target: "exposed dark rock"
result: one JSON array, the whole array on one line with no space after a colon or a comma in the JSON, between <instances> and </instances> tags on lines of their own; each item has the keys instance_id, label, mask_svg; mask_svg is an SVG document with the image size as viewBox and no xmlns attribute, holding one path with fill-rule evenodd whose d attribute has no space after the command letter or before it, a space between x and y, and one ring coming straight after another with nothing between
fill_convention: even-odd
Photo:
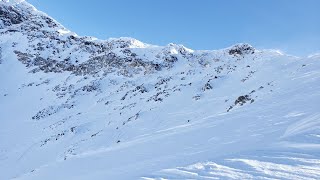
<instances>
[{"instance_id":1,"label":"exposed dark rock","mask_svg":"<svg viewBox=\"0 0 320 180\"><path fill-rule=\"evenodd\" d=\"M242 106L248 102L252 103L254 102L254 98L253 100L250 96L253 92L254 94L253 90L250 94L249 92L250 95L244 95L240 96L235 100L234 104L230 106L227 110L227 112L228 112L236 106Z\"/></svg>"},{"instance_id":2,"label":"exposed dark rock","mask_svg":"<svg viewBox=\"0 0 320 180\"><path fill-rule=\"evenodd\" d=\"M123 122L123 126L124 125L130 122L130 121L137 120L138 119L140 115L140 110L139 112L132 116L127 119L127 121Z\"/></svg>"},{"instance_id":3,"label":"exposed dark rock","mask_svg":"<svg viewBox=\"0 0 320 180\"><path fill-rule=\"evenodd\" d=\"M232 55L240 55L253 54L255 53L255 49L253 47L248 44L238 44L240 45L236 45L232 47L229 51L229 54Z\"/></svg>"},{"instance_id":4,"label":"exposed dark rock","mask_svg":"<svg viewBox=\"0 0 320 180\"><path fill-rule=\"evenodd\" d=\"M249 95L245 95L243 96L239 96L237 100L236 100L234 104L237 105L239 104L241 106L247 102L252 100Z\"/></svg>"},{"instance_id":5,"label":"exposed dark rock","mask_svg":"<svg viewBox=\"0 0 320 180\"><path fill-rule=\"evenodd\" d=\"M99 89L99 84L95 83L92 83L92 84L84 86L82 88L81 87L82 91L90 92L95 91Z\"/></svg>"},{"instance_id":6,"label":"exposed dark rock","mask_svg":"<svg viewBox=\"0 0 320 180\"><path fill-rule=\"evenodd\" d=\"M209 81L202 87L202 91L212 90L211 89L213 88Z\"/></svg>"},{"instance_id":7,"label":"exposed dark rock","mask_svg":"<svg viewBox=\"0 0 320 180\"><path fill-rule=\"evenodd\" d=\"M196 101L201 99L201 96L199 95L197 95L193 97L194 101L195 99Z\"/></svg>"},{"instance_id":8,"label":"exposed dark rock","mask_svg":"<svg viewBox=\"0 0 320 180\"><path fill-rule=\"evenodd\" d=\"M33 120L38 120L51 116L56 113L60 111L62 109L70 109L74 107L74 105L64 104L63 104L59 106L50 106L44 109L40 110L37 114L32 117Z\"/></svg>"},{"instance_id":9,"label":"exposed dark rock","mask_svg":"<svg viewBox=\"0 0 320 180\"><path fill-rule=\"evenodd\" d=\"M1 6L0 9L0 19L3 23L6 26L10 26L14 24L18 24L22 22L26 18L21 15L18 10L11 6Z\"/></svg>"},{"instance_id":10,"label":"exposed dark rock","mask_svg":"<svg viewBox=\"0 0 320 180\"><path fill-rule=\"evenodd\" d=\"M67 132L68 131L64 131L62 132L52 136L51 137L46 139L41 142L40 147L44 146L45 145L50 142L59 140L61 138L65 136Z\"/></svg>"}]
</instances>

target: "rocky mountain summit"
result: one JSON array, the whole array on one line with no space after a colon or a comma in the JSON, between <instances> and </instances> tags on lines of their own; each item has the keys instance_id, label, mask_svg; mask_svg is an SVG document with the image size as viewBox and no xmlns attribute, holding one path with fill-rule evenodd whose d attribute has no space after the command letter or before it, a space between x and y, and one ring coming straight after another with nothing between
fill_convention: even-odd
<instances>
[{"instance_id":1,"label":"rocky mountain summit","mask_svg":"<svg viewBox=\"0 0 320 180\"><path fill-rule=\"evenodd\" d=\"M320 99L320 58L316 55L303 58L287 55L274 50L259 50L248 44L239 44L220 50L192 50L181 45L171 43L166 46L158 46L144 43L132 38L114 38L106 40L99 40L93 37L81 37L65 28L49 16L37 10L25 1L1 0L0 5L0 84L0 179L189 179L207 179L211 178L232 179L320 179L319 157L320 117L318 103Z\"/></svg>"}]
</instances>

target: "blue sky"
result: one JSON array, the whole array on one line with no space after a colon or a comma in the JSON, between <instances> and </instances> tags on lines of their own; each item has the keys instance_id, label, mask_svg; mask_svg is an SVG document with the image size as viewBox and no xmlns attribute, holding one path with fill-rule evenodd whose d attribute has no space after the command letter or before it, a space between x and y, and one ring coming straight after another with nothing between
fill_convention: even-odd
<instances>
[{"instance_id":1,"label":"blue sky","mask_svg":"<svg viewBox=\"0 0 320 180\"><path fill-rule=\"evenodd\" d=\"M102 0L27 0L37 8L45 12L60 22L66 27L80 35L94 36L102 39L106 39L112 37L133 37L144 42L159 45L165 45L171 42L184 45L193 49L215 49L224 48L236 43L243 42L249 43L258 48L266 48L279 49L287 53L300 56L304 56L313 53L320 52L320 0L218 0Z\"/></svg>"}]
</instances>

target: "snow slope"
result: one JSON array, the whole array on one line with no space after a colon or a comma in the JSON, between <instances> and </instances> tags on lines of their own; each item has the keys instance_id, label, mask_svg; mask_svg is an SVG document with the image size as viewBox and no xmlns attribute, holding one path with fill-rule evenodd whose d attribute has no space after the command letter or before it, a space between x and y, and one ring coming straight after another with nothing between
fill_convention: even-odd
<instances>
[{"instance_id":1,"label":"snow slope","mask_svg":"<svg viewBox=\"0 0 320 180\"><path fill-rule=\"evenodd\" d=\"M44 13L38 11L25 1L0 1L0 8L0 135L0 179L320 179L319 163L320 117L319 105L320 95L320 60L319 56L301 57L294 57L271 50L258 50L247 44L239 44L222 50L208 51L191 50L181 45L171 44L163 47L143 43L133 38L122 38L101 40L91 37L81 37L70 31Z\"/></svg>"}]
</instances>

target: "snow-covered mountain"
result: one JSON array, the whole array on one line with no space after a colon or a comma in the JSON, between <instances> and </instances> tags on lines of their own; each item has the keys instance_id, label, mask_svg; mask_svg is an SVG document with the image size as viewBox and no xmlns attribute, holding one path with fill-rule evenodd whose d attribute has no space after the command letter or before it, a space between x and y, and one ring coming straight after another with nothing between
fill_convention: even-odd
<instances>
[{"instance_id":1,"label":"snow-covered mountain","mask_svg":"<svg viewBox=\"0 0 320 180\"><path fill-rule=\"evenodd\" d=\"M316 55L302 58L283 54L274 50L258 50L247 44L238 44L225 49L210 51L191 50L182 45L172 44L165 46L157 46L144 43L132 38L122 38L102 40L91 37L81 37L70 31L47 15L38 11L27 2L14 0L1 0L0 6L0 179L172 179L320 179L320 173L320 57Z\"/></svg>"}]
</instances>

